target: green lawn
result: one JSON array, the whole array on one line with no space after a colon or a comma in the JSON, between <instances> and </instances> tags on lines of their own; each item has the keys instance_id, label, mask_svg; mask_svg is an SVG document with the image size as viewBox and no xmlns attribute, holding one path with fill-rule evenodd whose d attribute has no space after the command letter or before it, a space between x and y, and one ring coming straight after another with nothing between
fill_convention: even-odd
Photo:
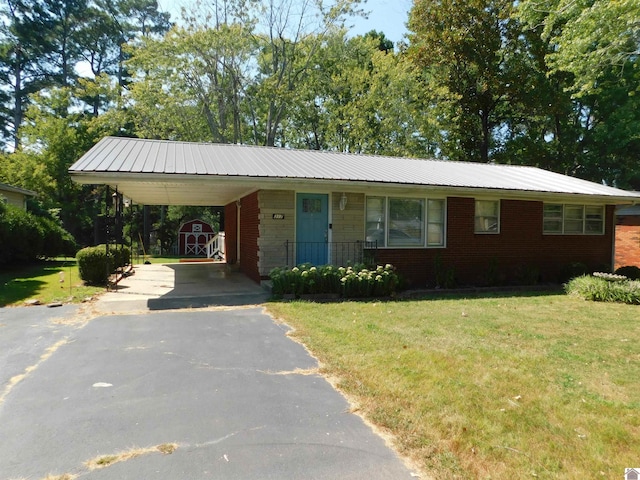
<instances>
[{"instance_id":1,"label":"green lawn","mask_svg":"<svg viewBox=\"0 0 640 480\"><path fill-rule=\"evenodd\" d=\"M509 294L475 298L448 297L394 302L352 302L325 304L300 302L268 304L268 311L296 329L291 336L303 342L320 361L323 373L336 380L340 389L355 403L355 409L395 438L396 449L419 465L424 474L440 479L467 478L622 478L625 469L640 462L640 306L586 302L558 294Z\"/></svg>"},{"instance_id":2,"label":"green lawn","mask_svg":"<svg viewBox=\"0 0 640 480\"><path fill-rule=\"evenodd\" d=\"M44 304L55 302L78 302L87 297L104 291L104 288L84 286L79 276L77 264L75 259L56 259L25 266L4 267L0 274L0 307L23 305L25 301L32 299L38 299Z\"/></svg>"}]
</instances>

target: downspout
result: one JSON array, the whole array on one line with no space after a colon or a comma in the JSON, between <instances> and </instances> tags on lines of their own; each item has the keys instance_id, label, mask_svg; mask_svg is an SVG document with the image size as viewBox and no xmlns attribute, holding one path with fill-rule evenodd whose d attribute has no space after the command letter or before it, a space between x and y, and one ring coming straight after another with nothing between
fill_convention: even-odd
<instances>
[{"instance_id":1,"label":"downspout","mask_svg":"<svg viewBox=\"0 0 640 480\"><path fill-rule=\"evenodd\" d=\"M237 244L236 249L236 260L238 264L240 264L241 252L241 244L240 240L241 230L240 226L241 216L240 214L241 210L241 200L236 200L237 223L236 221L237 227L237 231L236 240Z\"/></svg>"}]
</instances>

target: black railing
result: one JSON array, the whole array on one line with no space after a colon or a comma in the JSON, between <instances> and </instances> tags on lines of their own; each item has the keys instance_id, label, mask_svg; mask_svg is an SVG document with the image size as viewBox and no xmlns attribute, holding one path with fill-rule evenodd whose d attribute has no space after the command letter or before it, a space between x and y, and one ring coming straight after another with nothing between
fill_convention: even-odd
<instances>
[{"instance_id":1,"label":"black railing","mask_svg":"<svg viewBox=\"0 0 640 480\"><path fill-rule=\"evenodd\" d=\"M295 242L287 240L284 245L286 254L286 264L288 268L303 263L311 263L316 265L329 264L340 266L345 266L360 263L372 266L376 264L377 241L332 242Z\"/></svg>"}]
</instances>

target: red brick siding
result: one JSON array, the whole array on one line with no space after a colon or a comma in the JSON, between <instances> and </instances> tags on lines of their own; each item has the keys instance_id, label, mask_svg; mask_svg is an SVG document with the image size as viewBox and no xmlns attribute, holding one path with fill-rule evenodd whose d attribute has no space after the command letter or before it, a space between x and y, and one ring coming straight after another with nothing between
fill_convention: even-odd
<instances>
[{"instance_id":1,"label":"red brick siding","mask_svg":"<svg viewBox=\"0 0 640 480\"><path fill-rule=\"evenodd\" d=\"M616 269L623 266L631 265L640 267L640 221L636 222L628 219L635 219L640 220L640 217L625 217L625 221L621 222L619 217L616 229L615 265Z\"/></svg>"},{"instance_id":2,"label":"red brick siding","mask_svg":"<svg viewBox=\"0 0 640 480\"><path fill-rule=\"evenodd\" d=\"M524 274L538 268L542 281L556 281L563 267L571 262L581 262L594 269L604 268L611 264L613 207L606 207L605 235L542 235L543 202L508 200L501 200L500 234L474 234L475 199L452 197L447 199L447 247L432 249L380 249L377 256L378 263L393 263L413 287L433 286L435 282L435 266L437 258L444 268L452 268L459 285L479 285L517 281Z\"/></svg>"},{"instance_id":3,"label":"red brick siding","mask_svg":"<svg viewBox=\"0 0 640 480\"><path fill-rule=\"evenodd\" d=\"M240 216L240 268L248 277L259 283L261 279L258 267L258 249L259 227L259 216L260 212L258 200L258 193L256 192L241 199Z\"/></svg>"},{"instance_id":4,"label":"red brick siding","mask_svg":"<svg viewBox=\"0 0 640 480\"><path fill-rule=\"evenodd\" d=\"M235 202L225 205L224 233L225 231L225 250L226 262L231 265L236 264L237 260L237 207Z\"/></svg>"}]
</instances>

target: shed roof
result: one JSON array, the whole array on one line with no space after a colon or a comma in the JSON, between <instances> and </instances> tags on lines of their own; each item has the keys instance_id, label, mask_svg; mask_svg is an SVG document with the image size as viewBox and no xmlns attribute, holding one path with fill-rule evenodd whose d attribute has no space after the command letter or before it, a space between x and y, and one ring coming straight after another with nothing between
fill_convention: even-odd
<instances>
[{"instance_id":1,"label":"shed roof","mask_svg":"<svg viewBox=\"0 0 640 480\"><path fill-rule=\"evenodd\" d=\"M0 183L0 192L5 191L3 192L8 192L21 194L25 196L30 196L32 197L37 196L36 192L2 183Z\"/></svg>"},{"instance_id":2,"label":"shed roof","mask_svg":"<svg viewBox=\"0 0 640 480\"><path fill-rule=\"evenodd\" d=\"M141 204L223 205L257 189L326 187L368 190L374 185L413 190L417 188L448 191L455 190L460 194L470 191L489 191L521 197L536 195L565 196L587 196L611 203L630 204L640 200L640 192L630 192L532 167L431 160L268 147L105 137L76 162L69 170L75 181L82 183L111 185Z\"/></svg>"}]
</instances>

